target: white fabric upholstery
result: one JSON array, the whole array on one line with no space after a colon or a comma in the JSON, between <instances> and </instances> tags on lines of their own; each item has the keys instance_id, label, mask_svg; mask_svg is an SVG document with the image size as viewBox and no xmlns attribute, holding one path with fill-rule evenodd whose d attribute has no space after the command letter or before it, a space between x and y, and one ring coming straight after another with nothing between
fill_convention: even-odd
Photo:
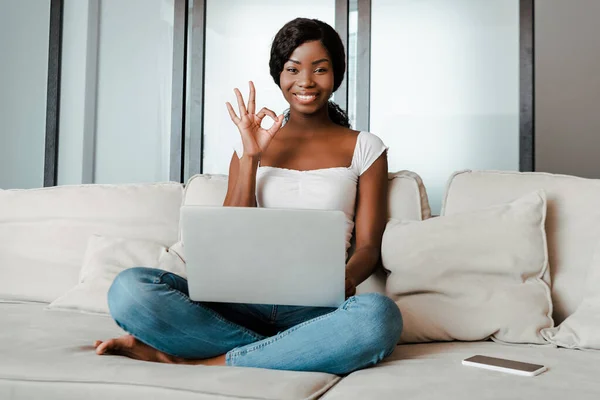
<instances>
[{"instance_id":1,"label":"white fabric upholstery","mask_svg":"<svg viewBox=\"0 0 600 400\"><path fill-rule=\"evenodd\" d=\"M48 400L83 399L97 400L142 398L197 399L293 399L354 400L373 399L384 400L409 399L430 400L443 398L448 400L477 399L530 399L561 400L569 398L580 400L597 399L600 387L597 377L600 373L600 352L586 352L548 347L507 346L491 342L460 343L456 342L398 346L391 356L375 367L353 373L339 381L337 377L325 374L224 367L178 366L142 362L120 357L95 355L91 345L94 341L123 333L108 317L67 312L45 311L40 304L0 304L0 320L4 329L0 330L0 398L14 400L40 398ZM548 365L549 370L534 378L528 378L461 366L461 359L480 354Z\"/></svg>"},{"instance_id":2,"label":"white fabric upholstery","mask_svg":"<svg viewBox=\"0 0 600 400\"><path fill-rule=\"evenodd\" d=\"M186 277L185 264L176 252L170 250L164 245L150 241L143 240L108 237L97 235L92 235L89 240L80 275L79 284L47 306L51 309L62 309L96 313L109 314L107 294L116 276L123 270L138 266L161 269Z\"/></svg>"},{"instance_id":3,"label":"white fabric upholstery","mask_svg":"<svg viewBox=\"0 0 600 400\"><path fill-rule=\"evenodd\" d=\"M330 374L229 367L213 367L174 365L138 361L119 356L96 356L92 345L95 339L105 339L124 334L109 317L70 312L43 310L43 304L11 304L0 304L0 355L0 399L42 399L46 400L71 399L102 400L111 399L262 399L315 399L340 379Z\"/></svg>"},{"instance_id":4,"label":"white fabric upholstery","mask_svg":"<svg viewBox=\"0 0 600 400\"><path fill-rule=\"evenodd\" d=\"M227 189L228 179L227 175L198 174L191 177L188 181L185 187L183 205L221 206L227 193Z\"/></svg>"},{"instance_id":5,"label":"white fabric upholstery","mask_svg":"<svg viewBox=\"0 0 600 400\"><path fill-rule=\"evenodd\" d=\"M12 300L51 302L77 284L88 239L93 234L148 240L168 246L177 241L179 216L183 190L179 183L160 183L154 184L100 185L80 185L24 190L0 190L0 267L2 274L0 281L0 300Z\"/></svg>"},{"instance_id":6,"label":"white fabric upholstery","mask_svg":"<svg viewBox=\"0 0 600 400\"><path fill-rule=\"evenodd\" d=\"M431 217L431 211L428 200L426 189L420 176L412 171L406 170L388 174L388 217L398 220L417 221L425 220Z\"/></svg>"},{"instance_id":7,"label":"white fabric upholstery","mask_svg":"<svg viewBox=\"0 0 600 400\"><path fill-rule=\"evenodd\" d=\"M327 374L224 367L183 366L141 362L122 357L94 355L92 341L121 335L123 331L107 316L45 310L43 304L21 304L1 303L0 308L0 399L86 399L95 400L145 398L192 399L322 399L326 400L401 399L529 399L561 400L571 398L580 400L597 399L600 388L597 377L600 373L600 353L541 347L508 346L490 342L459 343L455 342L398 346L392 356L375 367L356 372L342 379ZM23 191L0 191L0 299L52 301L77 283L88 238L93 234L152 240L167 246L176 240L182 191L180 184L115 186L103 185ZM487 173L476 177L454 177L459 184L449 191L447 214L482 208L504 200L508 202L540 187L548 192L550 204L547 224L550 228L551 266L558 265L562 282L557 290L561 301L567 298L563 311L579 303L577 290L583 292L581 283L585 278L598 237L598 212L592 203L599 198L600 186L594 181L526 173L522 179L510 173ZM391 216L398 219L426 220L424 189L415 177L394 178L390 175ZM548 371L533 379L461 366L461 360L476 354L481 354L543 364L549 367ZM225 195L227 177L194 177L203 188L185 187L190 204L220 205ZM393 193L396 186L401 193Z\"/></svg>"},{"instance_id":8,"label":"white fabric upholstery","mask_svg":"<svg viewBox=\"0 0 600 400\"><path fill-rule=\"evenodd\" d=\"M409 171L401 171L388 174L388 217L400 220L415 221L425 220L431 216L426 190L421 179L416 173ZM195 175L189 179L184 192L184 205L193 205L217 206L223 203L227 190L227 175ZM374 292L385 293L385 274L382 270L378 270L357 288L357 293L363 293ZM175 247L179 253L181 247L180 243Z\"/></svg>"},{"instance_id":9,"label":"white fabric upholstery","mask_svg":"<svg viewBox=\"0 0 600 400\"><path fill-rule=\"evenodd\" d=\"M542 189L547 193L548 209L546 224L548 239L550 269L552 280L552 295L554 307L554 318L556 326L574 312L581 301L584 290L584 282L600 232L600 180L585 179L576 177L543 173L530 173L487 171L462 171L454 174L449 180L441 215L450 215L482 208L495 204L511 201L534 190Z\"/></svg>"},{"instance_id":10,"label":"white fabric upholstery","mask_svg":"<svg viewBox=\"0 0 600 400\"><path fill-rule=\"evenodd\" d=\"M546 200L543 191L536 191L514 201L474 211L435 218L420 222L403 222L392 220L386 228L383 243L382 258L384 267L391 272L387 280L387 293L395 300L403 314L404 324L401 341L407 343L459 340L465 341L482 340L491 337L504 342L546 344L540 329L553 327L550 293L547 250L544 224L546 213Z\"/></svg>"},{"instance_id":11,"label":"white fabric upholstery","mask_svg":"<svg viewBox=\"0 0 600 400\"><path fill-rule=\"evenodd\" d=\"M571 315L556 328L544 330L542 333L547 340L552 343L559 346L574 349L587 349L600 350L600 241L596 249L594 258L587 274L586 283L585 295L583 300L575 312Z\"/></svg>"},{"instance_id":12,"label":"white fabric upholstery","mask_svg":"<svg viewBox=\"0 0 600 400\"><path fill-rule=\"evenodd\" d=\"M600 383L597 378L600 374L600 353L585 352L542 346L527 347L521 346L509 346L491 342L449 342L398 346L393 354L380 365L350 374L323 396L321 400L361 400L366 399L389 400L407 399L430 400L465 400L532 399L557 400L573 399L582 400L597 400L600 392ZM549 370L535 377L525 377L471 367L463 366L460 361L477 354L546 365Z\"/></svg>"}]
</instances>

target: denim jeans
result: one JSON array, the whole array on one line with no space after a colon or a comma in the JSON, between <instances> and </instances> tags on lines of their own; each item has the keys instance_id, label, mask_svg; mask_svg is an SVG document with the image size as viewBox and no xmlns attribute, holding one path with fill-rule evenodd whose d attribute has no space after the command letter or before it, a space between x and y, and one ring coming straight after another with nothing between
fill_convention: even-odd
<instances>
[{"instance_id":1,"label":"denim jeans","mask_svg":"<svg viewBox=\"0 0 600 400\"><path fill-rule=\"evenodd\" d=\"M184 278L163 270L137 267L122 271L113 282L108 294L108 302L111 315L119 326L142 342L165 353L188 359L204 359L226 354L226 365L288 370L325 372L342 375L377 363L394 350L402 329L402 317L396 304L386 296L372 293L350 297L338 308L286 306L228 303L194 302L189 299L187 282Z\"/></svg>"}]
</instances>

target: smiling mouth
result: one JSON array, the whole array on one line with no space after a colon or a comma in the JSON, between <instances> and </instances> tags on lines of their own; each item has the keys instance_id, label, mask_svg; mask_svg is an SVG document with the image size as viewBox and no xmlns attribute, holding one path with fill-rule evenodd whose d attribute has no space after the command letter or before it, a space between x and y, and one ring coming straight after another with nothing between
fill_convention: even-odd
<instances>
[{"instance_id":1,"label":"smiling mouth","mask_svg":"<svg viewBox=\"0 0 600 400\"><path fill-rule=\"evenodd\" d=\"M314 101L315 101L318 96L317 94L304 95L300 94L294 94L294 95L298 101L302 104L308 104Z\"/></svg>"}]
</instances>

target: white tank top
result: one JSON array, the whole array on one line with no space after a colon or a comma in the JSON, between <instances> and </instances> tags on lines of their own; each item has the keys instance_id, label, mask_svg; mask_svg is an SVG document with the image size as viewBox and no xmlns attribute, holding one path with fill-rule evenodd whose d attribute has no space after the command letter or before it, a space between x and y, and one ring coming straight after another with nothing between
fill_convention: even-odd
<instances>
[{"instance_id":1,"label":"white tank top","mask_svg":"<svg viewBox=\"0 0 600 400\"><path fill-rule=\"evenodd\" d=\"M266 166L259 166L257 173L257 180L256 195L258 207L303 209L336 210L344 212L346 216L346 249L350 248L350 242L354 226L355 204L359 177L377 160L382 153L388 149L379 137L368 132L359 132L350 167L336 167L304 171ZM234 149L240 158L244 152L240 141Z\"/></svg>"}]
</instances>

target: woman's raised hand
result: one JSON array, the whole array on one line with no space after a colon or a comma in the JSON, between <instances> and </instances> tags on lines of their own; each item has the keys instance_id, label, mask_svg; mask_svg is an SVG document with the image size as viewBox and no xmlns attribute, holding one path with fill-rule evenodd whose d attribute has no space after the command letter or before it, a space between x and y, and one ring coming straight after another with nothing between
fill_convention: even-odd
<instances>
[{"instance_id":1,"label":"woman's raised hand","mask_svg":"<svg viewBox=\"0 0 600 400\"><path fill-rule=\"evenodd\" d=\"M248 107L246 108L241 92L236 88L234 91L236 95L239 108L240 117L237 116L232 106L229 102L226 103L231 119L235 123L239 130L242 138L244 155L252 157L260 157L266 150L275 135L281 127L284 117L283 115L278 116L271 110L267 108L263 108L257 113L255 113L255 89L252 81L249 82L250 91L248 103ZM266 115L270 117L276 122L268 129L261 128L261 122Z\"/></svg>"}]
</instances>

